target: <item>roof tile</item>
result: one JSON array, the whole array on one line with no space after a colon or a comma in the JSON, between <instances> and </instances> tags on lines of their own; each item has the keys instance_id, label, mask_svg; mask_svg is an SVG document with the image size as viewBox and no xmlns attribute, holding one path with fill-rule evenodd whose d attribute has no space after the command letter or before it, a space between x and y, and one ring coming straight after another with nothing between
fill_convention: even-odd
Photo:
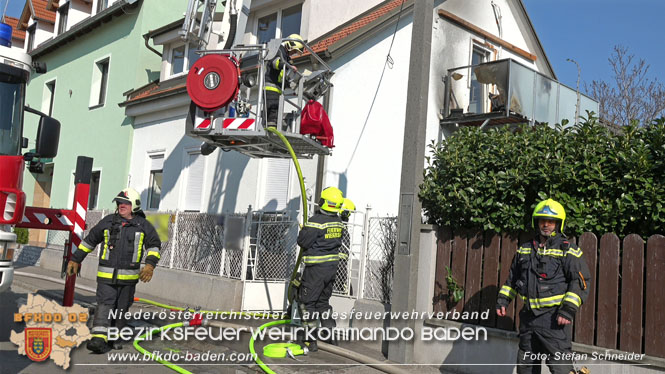
<instances>
[{"instance_id":1,"label":"roof tile","mask_svg":"<svg viewBox=\"0 0 665 374\"><path fill-rule=\"evenodd\" d=\"M19 30L18 28L18 24L19 20L18 19L13 17L5 16L4 22L11 26L13 30L12 35L13 38L16 38L21 40L25 40L25 31L23 30Z\"/></svg>"},{"instance_id":2,"label":"roof tile","mask_svg":"<svg viewBox=\"0 0 665 374\"><path fill-rule=\"evenodd\" d=\"M53 23L55 23L56 16L55 11L47 10L48 0L31 0L34 8L35 13L32 18L44 20Z\"/></svg>"},{"instance_id":3,"label":"roof tile","mask_svg":"<svg viewBox=\"0 0 665 374\"><path fill-rule=\"evenodd\" d=\"M311 46L312 50L317 53L327 50L330 46L366 26L400 6L404 0L394 0L389 2L382 7L359 19L330 36L322 40Z\"/></svg>"}]
</instances>

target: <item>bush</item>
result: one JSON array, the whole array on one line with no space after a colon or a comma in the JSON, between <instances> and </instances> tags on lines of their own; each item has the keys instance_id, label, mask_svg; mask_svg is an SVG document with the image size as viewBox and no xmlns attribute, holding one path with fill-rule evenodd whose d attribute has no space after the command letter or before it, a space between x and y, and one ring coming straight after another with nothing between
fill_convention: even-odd
<instances>
[{"instance_id":1,"label":"bush","mask_svg":"<svg viewBox=\"0 0 665 374\"><path fill-rule=\"evenodd\" d=\"M20 244L28 244L29 238L29 230L26 228L16 228L15 227L14 232L17 236L17 243Z\"/></svg>"},{"instance_id":2,"label":"bush","mask_svg":"<svg viewBox=\"0 0 665 374\"><path fill-rule=\"evenodd\" d=\"M622 134L613 134L588 112L589 119L578 125L565 128L559 125L554 128L546 126L523 126L512 130L507 128L484 131L474 128L464 128L438 145L433 144L420 194L424 209L430 223L457 228L480 228L497 232L531 230L531 214L537 202L550 197L560 202L566 209L566 235L578 235L585 231L600 233L613 232L621 236L636 232L645 238L653 234L665 232L665 212L663 208L665 197L665 117L648 126L638 127L636 123L622 128Z\"/></svg>"}]
</instances>

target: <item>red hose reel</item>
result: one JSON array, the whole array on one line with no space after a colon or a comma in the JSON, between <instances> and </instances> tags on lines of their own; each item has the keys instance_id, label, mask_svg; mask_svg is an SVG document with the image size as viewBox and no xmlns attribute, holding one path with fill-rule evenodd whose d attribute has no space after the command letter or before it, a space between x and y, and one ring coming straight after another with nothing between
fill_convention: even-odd
<instances>
[{"instance_id":1,"label":"red hose reel","mask_svg":"<svg viewBox=\"0 0 665 374\"><path fill-rule=\"evenodd\" d=\"M237 60L233 57L228 55L210 54L203 56L195 62L189 71L186 84L188 93L191 99L194 103L205 111L211 112L221 108L227 105L237 97L239 89L239 79L240 73Z\"/></svg>"}]
</instances>

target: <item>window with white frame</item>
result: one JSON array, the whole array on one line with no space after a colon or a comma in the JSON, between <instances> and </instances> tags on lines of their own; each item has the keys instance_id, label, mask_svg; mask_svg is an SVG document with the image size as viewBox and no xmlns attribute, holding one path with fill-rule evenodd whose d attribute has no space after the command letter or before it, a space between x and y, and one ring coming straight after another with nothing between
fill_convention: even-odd
<instances>
[{"instance_id":1,"label":"window with white frame","mask_svg":"<svg viewBox=\"0 0 665 374\"><path fill-rule=\"evenodd\" d=\"M158 155L150 155L150 172L149 179L148 202L147 209L155 210L159 209L159 206L161 198L161 192L163 180L163 171L164 157L163 153Z\"/></svg>"},{"instance_id":2,"label":"window with white frame","mask_svg":"<svg viewBox=\"0 0 665 374\"><path fill-rule=\"evenodd\" d=\"M185 211L201 211L202 201L203 193L202 195L205 170L205 157L201 155L200 151L196 150L191 150L186 153L186 183L185 187L184 206Z\"/></svg>"},{"instance_id":3,"label":"window with white frame","mask_svg":"<svg viewBox=\"0 0 665 374\"><path fill-rule=\"evenodd\" d=\"M91 82L91 86L90 107L93 108L104 106L106 97L108 80L110 61L110 57L107 57L95 62L93 68L93 74Z\"/></svg>"},{"instance_id":4,"label":"window with white frame","mask_svg":"<svg viewBox=\"0 0 665 374\"><path fill-rule=\"evenodd\" d=\"M27 28L28 39L27 44L27 52L31 52L34 48L35 39L35 35L37 23L36 22Z\"/></svg>"},{"instance_id":5,"label":"window with white frame","mask_svg":"<svg viewBox=\"0 0 665 374\"><path fill-rule=\"evenodd\" d=\"M174 44L170 49L170 55L169 59L170 65L170 72L169 76L173 76L188 72L193 63L200 57L196 52L198 45L191 43L189 44Z\"/></svg>"},{"instance_id":6,"label":"window with white frame","mask_svg":"<svg viewBox=\"0 0 665 374\"><path fill-rule=\"evenodd\" d=\"M302 4L297 5L286 8L258 17L255 33L258 43L265 43L272 39L286 37L292 34L300 34L302 15Z\"/></svg>"},{"instance_id":7,"label":"window with white frame","mask_svg":"<svg viewBox=\"0 0 665 374\"><path fill-rule=\"evenodd\" d=\"M109 0L97 0L97 6L96 13L100 13L101 12L109 6Z\"/></svg>"},{"instance_id":8,"label":"window with white frame","mask_svg":"<svg viewBox=\"0 0 665 374\"><path fill-rule=\"evenodd\" d=\"M55 79L45 83L44 88L42 103L42 112L46 113L50 116L52 116L53 112L54 99L56 86L56 81Z\"/></svg>"},{"instance_id":9,"label":"window with white frame","mask_svg":"<svg viewBox=\"0 0 665 374\"><path fill-rule=\"evenodd\" d=\"M264 161L265 172L264 177L263 200L261 210L268 211L278 211L287 209L288 199L289 182L291 165L289 159L271 159L269 158Z\"/></svg>"},{"instance_id":10,"label":"window with white frame","mask_svg":"<svg viewBox=\"0 0 665 374\"><path fill-rule=\"evenodd\" d=\"M92 171L90 183L88 205L88 210L96 209L98 206L99 186L100 188L101 170L96 170ZM73 194L74 190L72 189L70 192L70 197L69 201L73 199ZM73 171L72 176L72 182L75 178L75 174Z\"/></svg>"},{"instance_id":11,"label":"window with white frame","mask_svg":"<svg viewBox=\"0 0 665 374\"><path fill-rule=\"evenodd\" d=\"M98 200L99 190L101 175L101 171L97 170L92 172L90 186L88 209L96 209L98 204Z\"/></svg>"},{"instance_id":12,"label":"window with white frame","mask_svg":"<svg viewBox=\"0 0 665 374\"><path fill-rule=\"evenodd\" d=\"M485 104L488 99L485 85L481 83L476 79L475 74L472 74L472 78L470 83L469 104L468 113L485 113L486 111ZM490 53L488 50L473 43L471 58L471 65L477 65L488 61Z\"/></svg>"},{"instance_id":13,"label":"window with white frame","mask_svg":"<svg viewBox=\"0 0 665 374\"><path fill-rule=\"evenodd\" d=\"M58 24L58 35L62 34L62 33L66 32L68 15L69 12L70 2L67 2L59 7L58 10L59 19Z\"/></svg>"}]
</instances>

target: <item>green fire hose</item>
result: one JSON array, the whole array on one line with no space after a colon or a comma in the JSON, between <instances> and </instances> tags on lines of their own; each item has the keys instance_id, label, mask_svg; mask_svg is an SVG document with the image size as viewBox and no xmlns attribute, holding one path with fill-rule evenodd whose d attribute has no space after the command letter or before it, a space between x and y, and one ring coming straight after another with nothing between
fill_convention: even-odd
<instances>
[{"instance_id":1,"label":"green fire hose","mask_svg":"<svg viewBox=\"0 0 665 374\"><path fill-rule=\"evenodd\" d=\"M305 187L300 166L296 155L287 138L276 129L268 126L266 130L278 136L283 142L287 148L291 156L299 178L303 211L303 224L307 223L308 214ZM289 351L295 355L305 354L303 348L296 344L292 343L275 343L267 345L264 349L264 354L268 357L285 357ZM268 322L260 326L252 335L249 342L249 349L257 364L262 370L268 374L276 374L259 358L254 348L254 342L259 333L264 329L273 326L288 324L292 321L287 319ZM139 342L143 340L148 336L166 329L183 326L184 322L179 322L152 329L148 332L136 338L133 343L134 348L141 353L146 354L149 352L140 346ZM218 315L239 315L246 316L263 317L268 316L264 313L222 311L211 311L205 310L199 311L189 308L187 310L194 313L212 313ZM151 351L149 353L152 359L179 373L188 374L192 373L175 364L156 357ZM296 263L289 282L288 297L289 305L291 305L293 298L291 285L297 274L297 272L302 260L302 251L299 251ZM184 308L159 303L151 300L140 298L135 298L135 301L142 302L166 309L179 310L185 310Z\"/></svg>"}]
</instances>

